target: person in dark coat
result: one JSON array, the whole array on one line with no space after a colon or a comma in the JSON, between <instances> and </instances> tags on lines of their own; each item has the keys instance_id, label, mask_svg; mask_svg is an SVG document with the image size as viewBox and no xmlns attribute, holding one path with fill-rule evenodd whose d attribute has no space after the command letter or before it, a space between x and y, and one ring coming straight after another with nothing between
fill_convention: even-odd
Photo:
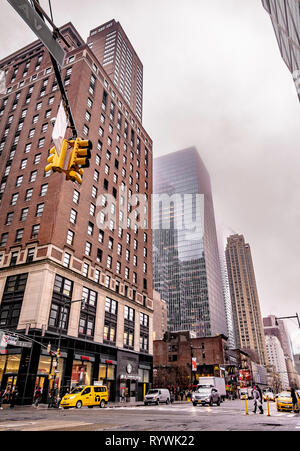
<instances>
[{"instance_id":1,"label":"person in dark coat","mask_svg":"<svg viewBox=\"0 0 300 451\"><path fill-rule=\"evenodd\" d=\"M35 391L34 398L34 404L36 408L37 406L37 409L42 395L41 388L38 386Z\"/></svg>"},{"instance_id":2,"label":"person in dark coat","mask_svg":"<svg viewBox=\"0 0 300 451\"><path fill-rule=\"evenodd\" d=\"M4 400L4 395L5 391L0 389L0 410L4 410L3 409L2 405Z\"/></svg>"},{"instance_id":3,"label":"person in dark coat","mask_svg":"<svg viewBox=\"0 0 300 451\"><path fill-rule=\"evenodd\" d=\"M297 412L299 413L299 409L300 410L298 401L295 389L293 388L291 388L291 396L292 400L293 410L294 413Z\"/></svg>"},{"instance_id":4,"label":"person in dark coat","mask_svg":"<svg viewBox=\"0 0 300 451\"><path fill-rule=\"evenodd\" d=\"M16 387L12 389L10 395L10 408L13 409L15 405L16 400L18 397L18 391Z\"/></svg>"},{"instance_id":5,"label":"person in dark coat","mask_svg":"<svg viewBox=\"0 0 300 451\"><path fill-rule=\"evenodd\" d=\"M57 406L57 402L58 392L57 388L53 388L50 393L50 397L48 405L48 408L52 408L50 407L56 408Z\"/></svg>"}]
</instances>

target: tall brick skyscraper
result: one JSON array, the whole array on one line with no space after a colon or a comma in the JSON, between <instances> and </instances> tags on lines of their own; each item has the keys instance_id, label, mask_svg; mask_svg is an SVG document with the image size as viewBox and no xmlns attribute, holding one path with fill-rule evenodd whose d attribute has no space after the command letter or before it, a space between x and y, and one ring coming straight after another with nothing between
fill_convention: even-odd
<instances>
[{"instance_id":1,"label":"tall brick skyscraper","mask_svg":"<svg viewBox=\"0 0 300 451\"><path fill-rule=\"evenodd\" d=\"M140 121L142 121L143 95L143 66L120 23L112 20L103 25L92 30L88 39L88 44L98 59L113 82L117 87Z\"/></svg>"},{"instance_id":2,"label":"tall brick skyscraper","mask_svg":"<svg viewBox=\"0 0 300 451\"><path fill-rule=\"evenodd\" d=\"M255 352L259 364L266 365L268 362L264 333L259 301L251 252L249 244L245 243L244 236L235 234L227 238L226 259L231 299L236 341L237 347Z\"/></svg>"},{"instance_id":3,"label":"tall brick skyscraper","mask_svg":"<svg viewBox=\"0 0 300 451\"><path fill-rule=\"evenodd\" d=\"M152 236L150 227L152 180L152 142L138 118L90 48L82 39L72 24L68 23L60 29L69 43L62 76L79 136L92 141L93 147L89 168L85 169L82 185L74 184L58 173L49 174L44 172L51 144L52 127L50 119L56 116L61 98L51 64L49 55L40 41L36 41L0 61L0 68L5 71L7 92L0 96L0 184L1 206L0 237L0 329L15 330L37 339L32 345L33 349L8 346L6 355L0 355L0 381L2 388L17 383L22 403L31 403L35 384L41 384L45 399L48 388L48 376L53 366L53 361L46 349L48 342L55 351L60 343L61 354L56 381L59 387L102 380L109 386L111 400L119 400L123 391L129 399L141 399L151 378L152 360ZM136 205L138 195L148 202L145 219L141 223ZM121 217L120 206L126 207L125 215Z\"/></svg>"}]
</instances>

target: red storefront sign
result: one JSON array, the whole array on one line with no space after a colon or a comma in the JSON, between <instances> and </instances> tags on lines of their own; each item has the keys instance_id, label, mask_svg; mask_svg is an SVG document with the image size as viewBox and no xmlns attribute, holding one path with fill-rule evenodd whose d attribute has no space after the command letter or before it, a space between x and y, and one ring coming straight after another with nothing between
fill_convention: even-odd
<instances>
[{"instance_id":1,"label":"red storefront sign","mask_svg":"<svg viewBox=\"0 0 300 451\"><path fill-rule=\"evenodd\" d=\"M251 374L250 370L240 370L239 373L239 380L243 380L247 381L251 380Z\"/></svg>"}]
</instances>

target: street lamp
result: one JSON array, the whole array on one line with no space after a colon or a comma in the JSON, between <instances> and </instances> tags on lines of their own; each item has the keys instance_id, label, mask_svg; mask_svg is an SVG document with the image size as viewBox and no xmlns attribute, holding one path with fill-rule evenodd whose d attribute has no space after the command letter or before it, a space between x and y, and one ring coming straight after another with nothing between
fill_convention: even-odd
<instances>
[{"instance_id":1,"label":"street lamp","mask_svg":"<svg viewBox=\"0 0 300 451\"><path fill-rule=\"evenodd\" d=\"M55 355L56 359L56 361L53 366L54 366L54 374L55 372L55 368L58 372L58 365L60 354L60 350L62 337L63 319L65 312L65 308L67 303L66 299L64 299L63 308L62 307L62 312L60 312L59 325L59 334L57 350ZM85 307L86 301L87 300L83 298L78 300L68 301L69 306L70 305L79 302L83 302L83 310ZM55 387L55 379L53 376L53 382Z\"/></svg>"},{"instance_id":2,"label":"street lamp","mask_svg":"<svg viewBox=\"0 0 300 451\"><path fill-rule=\"evenodd\" d=\"M59 335L57 351L57 357L60 350L62 334L63 318L65 312L65 308L67 303L66 300L64 299L63 307L62 311L63 310L60 314L59 327ZM78 302L82 302L83 304L83 310L85 307L86 301L87 300L83 298L81 299L70 301L68 303L70 305Z\"/></svg>"}]
</instances>

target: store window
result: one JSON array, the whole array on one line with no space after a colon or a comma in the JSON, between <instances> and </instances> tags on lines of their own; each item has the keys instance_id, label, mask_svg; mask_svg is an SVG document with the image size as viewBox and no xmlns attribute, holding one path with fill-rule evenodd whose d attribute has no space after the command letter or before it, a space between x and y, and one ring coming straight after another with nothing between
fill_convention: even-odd
<instances>
[{"instance_id":1,"label":"store window","mask_svg":"<svg viewBox=\"0 0 300 451\"><path fill-rule=\"evenodd\" d=\"M77 385L91 385L92 381L92 366L91 362L83 362L79 360L74 360L73 363L72 371L71 388L73 388Z\"/></svg>"}]
</instances>

